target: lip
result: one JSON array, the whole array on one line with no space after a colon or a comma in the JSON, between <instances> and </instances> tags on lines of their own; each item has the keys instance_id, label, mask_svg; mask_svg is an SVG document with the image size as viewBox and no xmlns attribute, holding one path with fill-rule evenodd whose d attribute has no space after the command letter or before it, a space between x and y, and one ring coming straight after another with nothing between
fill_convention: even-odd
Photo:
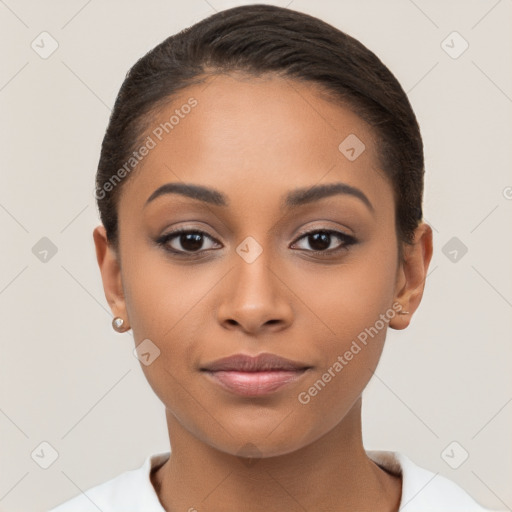
<instances>
[{"instance_id":1,"label":"lip","mask_svg":"<svg viewBox=\"0 0 512 512\"><path fill-rule=\"evenodd\" d=\"M201 367L201 370L214 371L258 372L282 370L291 371L309 368L307 364L295 361L270 353L262 353L256 356L252 356L243 354L236 354L231 356L216 360Z\"/></svg>"},{"instance_id":2,"label":"lip","mask_svg":"<svg viewBox=\"0 0 512 512\"><path fill-rule=\"evenodd\" d=\"M209 377L229 391L242 396L262 396L273 392L299 379L311 366L272 354L262 353L255 357L240 354L220 359L201 367L201 371L205 372Z\"/></svg>"}]
</instances>

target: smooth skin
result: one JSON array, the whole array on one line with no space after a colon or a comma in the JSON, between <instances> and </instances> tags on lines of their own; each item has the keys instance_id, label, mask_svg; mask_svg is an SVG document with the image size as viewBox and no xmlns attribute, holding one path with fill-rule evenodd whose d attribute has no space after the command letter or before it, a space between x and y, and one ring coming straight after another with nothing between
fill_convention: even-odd
<instances>
[{"instance_id":1,"label":"smooth skin","mask_svg":"<svg viewBox=\"0 0 512 512\"><path fill-rule=\"evenodd\" d=\"M165 511L234 511L398 511L402 479L387 472L366 457L361 432L361 395L379 361L388 327L405 330L421 300L432 252L432 230L426 222L418 225L413 246L404 245L405 262L398 262L393 191L376 158L376 139L370 127L351 111L325 98L315 85L269 76L256 78L232 74L215 76L181 91L150 123L146 136L192 96L199 103L151 150L124 184L119 205L120 254L108 244L103 226L97 226L93 235L106 298L113 313L129 323L136 345L148 338L162 351L150 366L140 365L151 387L164 404L172 453L169 460L152 474L152 482ZM264 397L245 398L226 391L198 370L206 363L238 353L254 355L267 351L312 366L296 381ZM395 301L411 314L394 316L308 404L299 403L298 394L309 389L349 348L358 335L391 309ZM281 205L285 195L293 189L342 182L362 190L373 206L373 212L359 198L341 193L287 209ZM219 206L176 194L165 194L145 205L146 200L158 187L171 181L212 187L228 197L228 206ZM195 246L179 235L166 244L183 255L169 253L155 240L178 227L207 232ZM337 146L352 132L366 145L362 155L350 162ZM333 236L322 246L302 233L330 229L355 237L358 243L344 247L344 239ZM262 247L262 253L249 264L235 249L250 235Z\"/></svg>"}]
</instances>

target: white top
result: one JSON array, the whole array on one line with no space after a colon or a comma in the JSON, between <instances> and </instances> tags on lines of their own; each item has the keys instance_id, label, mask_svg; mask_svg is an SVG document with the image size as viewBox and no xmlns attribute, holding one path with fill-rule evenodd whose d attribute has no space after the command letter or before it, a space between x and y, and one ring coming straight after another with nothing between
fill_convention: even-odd
<instances>
[{"instance_id":1,"label":"white top","mask_svg":"<svg viewBox=\"0 0 512 512\"><path fill-rule=\"evenodd\" d=\"M416 465L408 458L399 452L381 451L367 451L368 456L381 467L392 473L402 476L402 494L400 504L400 512L489 512L470 497L460 486L448 479ZM96 486L48 511L49 512L106 512L166 512L160 502L150 479L150 473L152 469L163 464L169 456L170 452L161 452L147 457L141 467L124 472L105 482Z\"/></svg>"}]
</instances>

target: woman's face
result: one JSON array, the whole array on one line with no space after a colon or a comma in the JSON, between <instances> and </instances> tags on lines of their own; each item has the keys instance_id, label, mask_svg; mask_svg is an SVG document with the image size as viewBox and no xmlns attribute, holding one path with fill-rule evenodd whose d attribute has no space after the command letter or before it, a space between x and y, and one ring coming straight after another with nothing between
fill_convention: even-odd
<instances>
[{"instance_id":1,"label":"woman's face","mask_svg":"<svg viewBox=\"0 0 512 512\"><path fill-rule=\"evenodd\" d=\"M142 369L155 393L182 427L211 446L235 455L250 443L265 456L288 453L309 444L348 418L378 363L388 325L398 329L406 327L409 317L396 314L398 293L405 282L398 259L392 189L377 161L375 140L367 125L353 113L319 97L313 86L276 78L258 79L222 75L184 90L152 120L146 134L147 151L123 187L119 205L120 257L122 268L119 276L123 294L115 299L115 313L129 321L137 345L145 340ZM254 356L267 352L298 362L305 371L282 374L293 378L275 389L237 383L242 377L201 370L216 360L237 354ZM157 189L169 183L207 188L206 200L174 192L162 193L147 201ZM160 245L157 241L178 228L192 233L169 238ZM229 389L220 384L220 375L235 384ZM314 189L340 184L328 194Z\"/></svg>"}]
</instances>

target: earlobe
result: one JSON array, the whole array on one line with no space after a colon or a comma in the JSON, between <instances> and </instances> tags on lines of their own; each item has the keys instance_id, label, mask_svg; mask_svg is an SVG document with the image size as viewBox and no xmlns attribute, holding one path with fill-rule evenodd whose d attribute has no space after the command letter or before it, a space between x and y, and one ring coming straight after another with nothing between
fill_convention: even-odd
<instances>
[{"instance_id":1,"label":"earlobe","mask_svg":"<svg viewBox=\"0 0 512 512\"><path fill-rule=\"evenodd\" d=\"M394 301L400 303L404 311L408 311L410 314L397 314L389 324L391 328L398 330L405 329L409 324L414 313L419 306L423 295L427 274L433 251L432 228L427 224L423 222L415 229L415 235L413 244L405 246L404 256L404 260L397 274L397 281Z\"/></svg>"},{"instance_id":2,"label":"earlobe","mask_svg":"<svg viewBox=\"0 0 512 512\"><path fill-rule=\"evenodd\" d=\"M120 265L117 253L113 247L109 244L104 226L100 225L95 228L93 232L93 236L96 252L96 256L102 279L105 296L114 316L123 318L127 324L127 317Z\"/></svg>"}]
</instances>

